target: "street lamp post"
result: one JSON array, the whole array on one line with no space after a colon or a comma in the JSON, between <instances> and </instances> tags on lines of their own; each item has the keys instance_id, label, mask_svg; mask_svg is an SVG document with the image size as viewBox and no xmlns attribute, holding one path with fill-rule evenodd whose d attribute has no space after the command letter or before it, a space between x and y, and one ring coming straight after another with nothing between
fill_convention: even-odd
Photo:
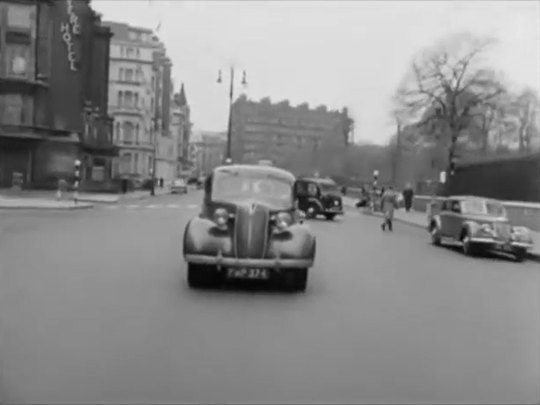
<instances>
[{"instance_id":1,"label":"street lamp post","mask_svg":"<svg viewBox=\"0 0 540 405\"><path fill-rule=\"evenodd\" d=\"M225 162L231 163L232 159L231 147L232 133L232 107L234 96L234 79L235 71L232 66L230 69L230 80L229 103L229 115L228 119L227 140L226 147ZM246 77L246 73L244 70L241 85L247 85ZM222 74L221 69L218 74L217 82L222 84Z\"/></svg>"},{"instance_id":2,"label":"street lamp post","mask_svg":"<svg viewBox=\"0 0 540 405\"><path fill-rule=\"evenodd\" d=\"M150 193L151 191L151 196L155 196L156 173L156 166L157 144L157 132L155 127L156 125L157 120L154 116L154 118L152 118L152 126L151 131L153 146L152 160L151 177L151 186Z\"/></svg>"}]
</instances>

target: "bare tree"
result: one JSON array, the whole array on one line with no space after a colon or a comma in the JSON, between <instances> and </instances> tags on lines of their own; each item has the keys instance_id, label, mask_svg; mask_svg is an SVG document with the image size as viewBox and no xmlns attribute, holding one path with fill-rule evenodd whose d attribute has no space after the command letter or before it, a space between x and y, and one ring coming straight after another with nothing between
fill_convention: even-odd
<instances>
[{"instance_id":1,"label":"bare tree","mask_svg":"<svg viewBox=\"0 0 540 405\"><path fill-rule=\"evenodd\" d=\"M443 145L448 148L448 173L452 172L456 148L459 138L472 123L477 107L486 104L504 92L504 88L493 71L482 66L483 57L488 47L494 43L493 39L480 38L467 34L460 34L448 38L414 58L410 71L396 94L396 100L400 110L408 112L409 120L422 128L421 134L426 141Z\"/></svg>"},{"instance_id":2,"label":"bare tree","mask_svg":"<svg viewBox=\"0 0 540 405\"><path fill-rule=\"evenodd\" d=\"M515 108L515 112L519 121L518 135L519 145L519 152L530 151L530 143L532 135L537 128L535 128L536 115L540 105L537 94L531 89L525 89L517 98L514 104Z\"/></svg>"}]
</instances>

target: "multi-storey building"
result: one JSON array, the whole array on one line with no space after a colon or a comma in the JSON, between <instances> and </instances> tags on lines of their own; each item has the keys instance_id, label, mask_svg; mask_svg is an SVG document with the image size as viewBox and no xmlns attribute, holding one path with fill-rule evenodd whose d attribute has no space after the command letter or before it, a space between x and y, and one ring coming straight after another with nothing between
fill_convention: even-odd
<instances>
[{"instance_id":1,"label":"multi-storey building","mask_svg":"<svg viewBox=\"0 0 540 405\"><path fill-rule=\"evenodd\" d=\"M155 44L152 31L144 28L132 27L127 24L112 22L104 22L110 28L113 34L110 47L109 94L109 111L114 119L114 141L120 150L120 157L115 161L113 173L117 177L132 177L141 179L149 177L153 168L154 148L154 131L155 89L156 83L154 63L154 52Z\"/></svg>"},{"instance_id":2,"label":"multi-storey building","mask_svg":"<svg viewBox=\"0 0 540 405\"><path fill-rule=\"evenodd\" d=\"M239 161L247 163L253 163L263 160L271 160L275 164L298 173L310 173L314 171L329 174L337 174L343 171L343 163L342 154L350 140L352 129L352 121L348 115L347 108L341 111L329 111L324 105L312 110L306 103L292 108L287 100L273 105L267 97L259 102L249 100L244 96L240 96L233 105L233 119L231 145L233 161Z\"/></svg>"},{"instance_id":3,"label":"multi-storey building","mask_svg":"<svg viewBox=\"0 0 540 405\"><path fill-rule=\"evenodd\" d=\"M39 187L54 186L59 178L72 180L74 172L74 161L80 159L83 163L83 180L105 182L110 177L111 157L115 155L115 148L111 141L110 124L107 108L109 30L101 25L100 18L84 0L33 1L29 0L1 0L0 8L0 186L10 186L14 173L21 173L25 185Z\"/></svg>"},{"instance_id":4,"label":"multi-storey building","mask_svg":"<svg viewBox=\"0 0 540 405\"><path fill-rule=\"evenodd\" d=\"M171 130L171 106L173 95L173 84L171 76L172 63L167 56L165 47L151 30L115 22L105 22L111 29L114 35L111 41L110 58L111 62L110 75L110 111L114 118L114 139L120 150L120 157L116 163L114 173L119 177L128 177L140 179L149 179L155 170L155 179L171 180L175 175L177 162L177 147L176 136Z\"/></svg>"},{"instance_id":5,"label":"multi-storey building","mask_svg":"<svg viewBox=\"0 0 540 405\"><path fill-rule=\"evenodd\" d=\"M161 180L168 181L172 180L176 176L177 166L178 149L177 133L172 130L172 119L174 99L174 84L171 76L172 64L171 60L167 56L165 46L155 36L154 67L156 80L155 93L154 129L156 136L156 149L155 164L156 178Z\"/></svg>"},{"instance_id":6,"label":"multi-storey building","mask_svg":"<svg viewBox=\"0 0 540 405\"><path fill-rule=\"evenodd\" d=\"M174 132L177 133L177 148L178 152L177 165L177 175L179 176L183 175L186 171L193 169L194 162L190 157L189 148L192 124L190 120L190 107L187 101L183 82L179 93L175 94L174 98L172 114L172 123L174 127Z\"/></svg>"}]
</instances>

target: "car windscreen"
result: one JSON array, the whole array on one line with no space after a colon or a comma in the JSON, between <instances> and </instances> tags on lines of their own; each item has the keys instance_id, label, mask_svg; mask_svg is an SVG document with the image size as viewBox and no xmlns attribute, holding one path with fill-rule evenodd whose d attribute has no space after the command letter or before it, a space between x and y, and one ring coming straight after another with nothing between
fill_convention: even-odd
<instances>
[{"instance_id":1,"label":"car windscreen","mask_svg":"<svg viewBox=\"0 0 540 405\"><path fill-rule=\"evenodd\" d=\"M217 201L229 201L234 202L249 199L261 200L284 209L292 207L293 201L292 185L287 180L271 174L263 173L250 173L238 171L228 171L224 170L215 173L212 186L212 200Z\"/></svg>"},{"instance_id":2,"label":"car windscreen","mask_svg":"<svg viewBox=\"0 0 540 405\"><path fill-rule=\"evenodd\" d=\"M484 200L468 200L462 202L463 212L467 214L480 215L484 215L501 217L505 217L506 213L503 205L498 203L492 202L488 202Z\"/></svg>"},{"instance_id":3,"label":"car windscreen","mask_svg":"<svg viewBox=\"0 0 540 405\"><path fill-rule=\"evenodd\" d=\"M334 183L319 183L319 187L320 187L322 193L339 193L339 189L337 185Z\"/></svg>"}]
</instances>

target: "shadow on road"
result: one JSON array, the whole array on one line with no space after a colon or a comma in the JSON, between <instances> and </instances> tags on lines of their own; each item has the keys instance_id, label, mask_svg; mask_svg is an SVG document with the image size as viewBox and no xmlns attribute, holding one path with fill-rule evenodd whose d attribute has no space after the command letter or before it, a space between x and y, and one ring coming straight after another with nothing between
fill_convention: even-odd
<instances>
[{"instance_id":1,"label":"shadow on road","mask_svg":"<svg viewBox=\"0 0 540 405\"><path fill-rule=\"evenodd\" d=\"M503 252L487 251L480 251L477 255L473 256L467 256L471 260L488 260L500 262L501 261L505 261L511 263L515 263L516 265L521 264L516 262L511 254L507 254ZM444 245L437 248L444 249L454 252L456 255L460 255L464 256L459 246ZM526 262L527 260L523 261Z\"/></svg>"}]
</instances>

